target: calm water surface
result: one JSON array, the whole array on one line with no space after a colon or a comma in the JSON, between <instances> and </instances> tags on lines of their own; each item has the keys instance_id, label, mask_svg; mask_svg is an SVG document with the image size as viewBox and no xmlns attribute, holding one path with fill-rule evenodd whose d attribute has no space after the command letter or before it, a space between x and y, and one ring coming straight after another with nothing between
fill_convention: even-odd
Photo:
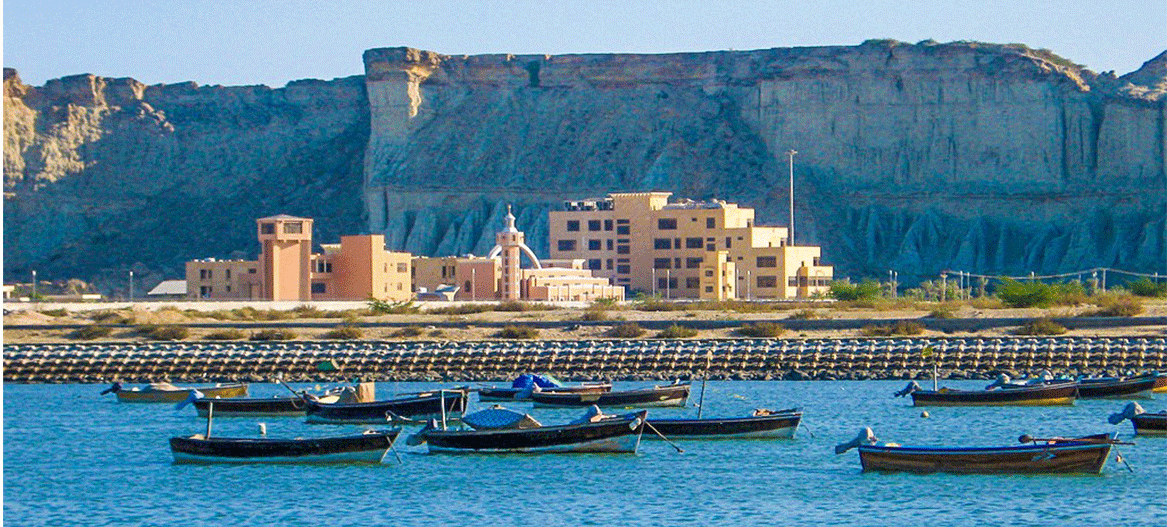
<instances>
[{"instance_id":1,"label":"calm water surface","mask_svg":"<svg viewBox=\"0 0 1167 527\"><path fill-rule=\"evenodd\" d=\"M1110 426L1105 417L1123 407L1123 401L1081 401L1073 408L930 408L928 420L906 400L889 396L905 383L898 381L831 382L709 382L705 416L742 415L757 407L803 406L805 426L793 441L679 441L683 455L659 441L645 441L637 455L432 456L399 442L403 465L389 455L381 466L197 466L172 464L167 438L203 432L205 425L191 406L176 412L171 405L121 405L92 385L4 385L4 521L11 525L194 524L365 525L480 524L542 525L705 524L901 524L960 525L1004 522L1009 525L1065 524L1162 525L1167 514L1167 438L1140 437L1122 450L1136 471L1132 474L1112 457L1102 476L982 476L862 474L855 450L837 457L832 447L855 436L859 428L870 425L881 439L906 444L959 445L1015 445L1017 435L1068 435L1118 431L1122 439L1134 439L1130 423ZM254 436L259 422L266 423L269 437L328 435L358 431L365 427L308 425L290 418L222 418L214 421L214 435ZM515 403L546 424L571 420L582 411L534 409ZM377 383L378 397L438 386L424 383ZM651 410L649 415L694 416L695 408ZM278 385L252 385L252 396L281 394ZM1167 396L1141 402L1149 412L1167 408ZM951 387L981 388L983 381L945 383ZM648 383L620 383L617 388L643 386Z\"/></svg>"}]
</instances>

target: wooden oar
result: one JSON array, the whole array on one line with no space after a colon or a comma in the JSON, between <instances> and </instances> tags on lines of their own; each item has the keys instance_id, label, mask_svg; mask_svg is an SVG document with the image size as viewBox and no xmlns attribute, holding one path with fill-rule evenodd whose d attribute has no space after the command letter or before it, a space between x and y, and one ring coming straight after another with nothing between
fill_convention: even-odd
<instances>
[{"instance_id":1,"label":"wooden oar","mask_svg":"<svg viewBox=\"0 0 1167 527\"><path fill-rule=\"evenodd\" d=\"M677 450L678 453L684 453L684 450L682 449L667 438L662 434L650 423L645 419L644 424L655 433L658 437Z\"/></svg>"}]
</instances>

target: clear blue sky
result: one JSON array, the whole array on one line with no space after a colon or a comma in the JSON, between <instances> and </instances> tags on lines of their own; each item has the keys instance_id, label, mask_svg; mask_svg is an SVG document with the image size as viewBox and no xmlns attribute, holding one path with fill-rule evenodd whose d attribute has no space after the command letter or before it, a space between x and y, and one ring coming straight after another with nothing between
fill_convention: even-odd
<instances>
[{"instance_id":1,"label":"clear blue sky","mask_svg":"<svg viewBox=\"0 0 1167 527\"><path fill-rule=\"evenodd\" d=\"M3 64L17 69L26 83L39 85L52 78L81 73L134 78L149 84L194 81L200 84L284 86L289 80L305 78L327 79L362 74L361 52L374 47L410 46L447 54L628 52L641 53L857 44L869 38L892 38L909 42L968 40L1022 44L1047 49L1096 71L1116 70L1121 76L1167 48L1167 0L801 0L728 0L454 1L134 0L4 0Z\"/></svg>"}]
</instances>

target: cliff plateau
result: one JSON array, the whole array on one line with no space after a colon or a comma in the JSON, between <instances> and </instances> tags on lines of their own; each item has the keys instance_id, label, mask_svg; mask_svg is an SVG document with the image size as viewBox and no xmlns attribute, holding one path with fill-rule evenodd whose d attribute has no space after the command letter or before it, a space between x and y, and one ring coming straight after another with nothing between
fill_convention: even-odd
<instances>
[{"instance_id":1,"label":"cliff plateau","mask_svg":"<svg viewBox=\"0 0 1167 527\"><path fill-rule=\"evenodd\" d=\"M786 223L787 150L794 148L797 242L820 244L839 276L883 275L895 268L906 283L949 269L991 273L1065 272L1101 265L1160 273L1167 264L1167 134L1167 52L1127 75L1096 74L1045 51L1018 46L873 41L856 46L648 55L502 55L452 56L401 47L366 51L364 76L327 81L297 81L284 88L158 85L84 75L52 80L42 87L25 86L13 70L5 69L5 280L25 280L31 268L42 276L81 277L117 290L130 268L149 282L181 275L182 261L202 257L252 257L257 249L250 226L256 217L282 212L316 217L318 241L335 241L339 233L384 232L390 248L431 255L487 252L507 203L512 203L534 251L547 254L546 212L561 202L619 191L666 190L687 198L721 198L758 209L759 223Z\"/></svg>"}]
</instances>

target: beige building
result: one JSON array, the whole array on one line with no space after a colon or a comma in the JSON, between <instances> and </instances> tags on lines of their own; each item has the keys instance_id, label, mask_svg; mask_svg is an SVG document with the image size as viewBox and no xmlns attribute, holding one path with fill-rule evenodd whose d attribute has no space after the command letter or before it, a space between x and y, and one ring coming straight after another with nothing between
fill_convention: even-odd
<instances>
[{"instance_id":1,"label":"beige building","mask_svg":"<svg viewBox=\"0 0 1167 527\"><path fill-rule=\"evenodd\" d=\"M817 293L826 293L834 268L820 263L821 247L787 245L787 228L754 225L754 210L718 200L701 202L685 201L670 203L668 192L613 193L602 199L565 202L565 211L551 211L549 223L551 257L561 259L585 259L586 267L600 276L610 278L614 284L671 298L732 299L779 299L806 298Z\"/></svg>"},{"instance_id":2,"label":"beige building","mask_svg":"<svg viewBox=\"0 0 1167 527\"><path fill-rule=\"evenodd\" d=\"M186 262L187 296L192 298L274 300L363 300L373 297L381 300L404 301L411 299L411 256L407 253L385 251L383 235L342 236L339 244L322 245L323 253L311 253L313 219L282 215L257 219L257 236L262 250L256 261L206 259Z\"/></svg>"},{"instance_id":3,"label":"beige building","mask_svg":"<svg viewBox=\"0 0 1167 527\"><path fill-rule=\"evenodd\" d=\"M453 297L457 300L591 301L607 298L623 301L625 288L613 285L608 278L596 276L581 259L541 260L525 245L525 235L514 226L515 219L508 209L505 228L496 235L497 244L487 257L444 257L436 258L414 257L413 262L414 275L413 285L415 292L434 291L444 286L454 286L459 288ZM521 257L527 255L532 267L521 268Z\"/></svg>"}]
</instances>

